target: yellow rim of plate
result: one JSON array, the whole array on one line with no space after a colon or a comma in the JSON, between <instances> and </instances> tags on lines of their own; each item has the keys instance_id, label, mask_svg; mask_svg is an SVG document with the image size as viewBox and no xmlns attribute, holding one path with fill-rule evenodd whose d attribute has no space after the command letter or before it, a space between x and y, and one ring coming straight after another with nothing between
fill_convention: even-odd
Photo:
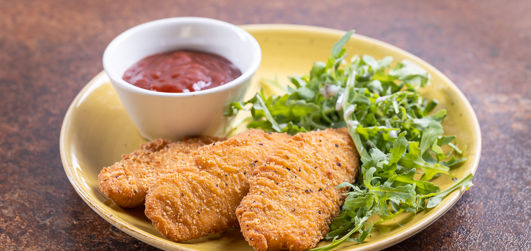
<instances>
[{"instance_id":1,"label":"yellow rim of plate","mask_svg":"<svg viewBox=\"0 0 531 251\"><path fill-rule=\"evenodd\" d=\"M101 78L105 77L105 72L100 72L78 93L67 110L62 124L60 136L60 154L64 170L70 182L77 193L90 208L107 221L122 231L146 243L162 249L178 248L182 250L193 250L180 246L175 246L175 243L169 240L155 236L139 229L126 222L116 220L108 210L92 202L89 195L81 188L72 171L71 164L68 160L67 152L65 142L67 128L70 124L74 107L90 88L92 84ZM473 159L467 160L472 162L472 166L471 173L475 174L478 167L481 153L481 133L479 124L476 116L470 104L464 95L450 79L430 64L410 53L397 47L384 42L361 35L353 34L353 38L374 44L381 47L396 51L405 56L416 60L420 62L421 66L440 75L443 81L464 101L468 113L473 115L473 123L472 125L474 132L477 136L474 143L477 144L478 149L476 154ZM354 247L350 249L367 250L379 250L398 243L419 232L434 222L452 208L464 192L464 188L449 195L449 202L440 206L436 213L425 216L420 222L401 232L393 236L373 243L369 243L361 249ZM240 26L248 31L265 31L270 30L301 31L332 34L342 36L346 31L321 27L300 25L280 24L252 24Z\"/></svg>"}]
</instances>

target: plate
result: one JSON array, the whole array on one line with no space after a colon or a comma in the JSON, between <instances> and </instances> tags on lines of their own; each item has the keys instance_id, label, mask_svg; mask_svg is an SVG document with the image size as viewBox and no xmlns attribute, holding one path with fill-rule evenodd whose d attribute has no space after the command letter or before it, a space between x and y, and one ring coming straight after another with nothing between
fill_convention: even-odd
<instances>
[{"instance_id":1,"label":"plate","mask_svg":"<svg viewBox=\"0 0 531 251\"><path fill-rule=\"evenodd\" d=\"M78 194L93 210L110 223L131 236L156 247L167 250L247 250L251 249L238 230L231 230L219 236L205 240L188 243L177 243L167 240L157 232L143 213L143 208L128 210L120 208L101 193L98 188L97 176L102 167L110 165L120 159L120 155L136 149L145 141L137 131L104 73L99 73L79 93L70 106L65 116L61 131L60 142L60 152L64 169L71 183ZM287 83L287 76L308 73L314 61L323 61L327 59L333 45L343 35L344 31L309 26L287 25L248 25L243 27L257 39L262 49L263 59L247 95L252 95L259 87L259 80L263 78L277 79L282 83ZM466 149L465 156L468 160L460 167L451 172L457 177L463 177L470 173L475 173L478 165L481 147L481 139L478 121L467 99L449 79L432 66L411 54L391 45L360 35L354 35L346 46L348 55L367 54L377 58L393 56L395 60L409 59L426 69L431 75L431 85L422 91L425 97L438 99L442 108L448 109L448 116L443 125L446 133L456 135L462 148ZM451 194L432 210L414 215L403 214L394 221L376 227L367 241L361 244L345 243L336 250L378 250L395 244L413 235L433 223L453 206L463 193L462 189ZM434 181L443 188L450 186L453 182L445 176Z\"/></svg>"}]
</instances>

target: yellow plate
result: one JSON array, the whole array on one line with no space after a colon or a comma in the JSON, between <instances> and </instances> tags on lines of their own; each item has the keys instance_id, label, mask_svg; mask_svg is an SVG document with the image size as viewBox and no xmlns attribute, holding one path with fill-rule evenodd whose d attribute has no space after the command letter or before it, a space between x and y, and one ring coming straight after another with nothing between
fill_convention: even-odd
<instances>
[{"instance_id":1,"label":"yellow plate","mask_svg":"<svg viewBox=\"0 0 531 251\"><path fill-rule=\"evenodd\" d=\"M143 209L125 210L117 206L98 190L97 176L102 167L107 166L120 159L120 155L136 149L144 142L129 118L104 73L100 73L85 86L73 101L65 116L60 137L60 152L65 171L74 188L84 201L98 214L117 228L142 241L162 249L171 250L251 250L248 245L237 230L232 230L218 237L195 243L175 243L164 238L154 229L143 213ZM257 89L259 78L277 79L284 83L289 75L309 72L313 62L326 60L330 53L332 46L344 33L343 31L306 26L284 25L249 25L243 27L258 40L262 49L263 59L249 94ZM424 90L425 96L438 99L442 108L448 109L448 116L444 123L445 133L456 135L462 148L466 149L466 163L451 173L459 178L469 173L475 173L479 160L481 144L480 130L475 114L465 97L450 80L432 66L407 52L385 43L359 35L354 35L346 46L348 55L367 54L377 58L392 56L397 60L408 59L427 69L431 76L431 85ZM337 249L354 250L375 250L384 248L397 243L427 227L451 208L460 197L463 191L456 191L446 198L433 210L415 215L404 215L397 221L376 227L369 239L363 244L347 243ZM443 188L450 186L451 182L447 177L441 177L435 182Z\"/></svg>"}]
</instances>

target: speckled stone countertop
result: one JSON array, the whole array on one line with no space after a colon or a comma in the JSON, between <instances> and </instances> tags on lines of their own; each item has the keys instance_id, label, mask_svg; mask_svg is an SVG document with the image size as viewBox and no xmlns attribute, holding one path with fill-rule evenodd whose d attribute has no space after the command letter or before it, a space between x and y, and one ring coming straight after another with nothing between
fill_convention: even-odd
<instances>
[{"instance_id":1,"label":"speckled stone countertop","mask_svg":"<svg viewBox=\"0 0 531 251\"><path fill-rule=\"evenodd\" d=\"M531 3L526 0L504 1L391 1L375 0L353 1L224 1L49 1L2 1L0 20L0 250L150 250L154 249L111 226L90 209L75 192L64 173L59 154L59 134L64 114L73 98L92 77L102 70L101 57L104 49L114 36L134 25L155 19L177 16L206 16L238 24L267 23L284 23L314 25L347 30L355 27L359 33L390 43L409 51L435 66L456 83L470 101L478 116L483 133L483 150L474 185L450 211L427 229L391 248L397 250L531 250L530 216L531 154Z\"/></svg>"}]
</instances>

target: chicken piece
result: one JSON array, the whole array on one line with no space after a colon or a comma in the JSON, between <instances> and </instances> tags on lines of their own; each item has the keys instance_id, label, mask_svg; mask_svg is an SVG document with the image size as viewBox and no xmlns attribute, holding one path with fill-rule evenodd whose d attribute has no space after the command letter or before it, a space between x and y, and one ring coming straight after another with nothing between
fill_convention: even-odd
<instances>
[{"instance_id":1,"label":"chicken piece","mask_svg":"<svg viewBox=\"0 0 531 251\"><path fill-rule=\"evenodd\" d=\"M358 155L350 136L345 129L329 129L322 131L315 131L307 133L300 133L276 148L275 152L267 159L265 164L257 167L249 180L250 189L237 208L236 213L243 236L255 250L304 250L314 247L324 236L329 230L329 224L339 213L344 199L342 195L344 191L335 187L343 182L352 182L355 178L359 164Z\"/></svg>"},{"instance_id":2,"label":"chicken piece","mask_svg":"<svg viewBox=\"0 0 531 251\"><path fill-rule=\"evenodd\" d=\"M222 140L224 138L210 137L203 137L199 138L190 138L175 142L169 142L162 139L153 140L142 145L140 149L128 154L122 155L122 160L108 167L103 168L98 176L100 190L117 204L122 207L128 208L138 206L142 204L148 189L160 176L187 169L196 169L195 165L191 165L193 158L191 153L201 146Z\"/></svg>"},{"instance_id":3,"label":"chicken piece","mask_svg":"<svg viewBox=\"0 0 531 251\"><path fill-rule=\"evenodd\" d=\"M160 178L158 182L151 187L146 197L145 208L145 214L152 222L156 229L168 238L174 241L186 241L206 236L210 234L223 232L230 227L237 226L235 210L243 197L249 190L248 178L253 168L261 164L272 153L276 146L291 138L286 134L275 133L268 134L260 130L250 130L224 141L199 148L194 154L197 169L187 169L186 171L172 174Z\"/></svg>"}]
</instances>

